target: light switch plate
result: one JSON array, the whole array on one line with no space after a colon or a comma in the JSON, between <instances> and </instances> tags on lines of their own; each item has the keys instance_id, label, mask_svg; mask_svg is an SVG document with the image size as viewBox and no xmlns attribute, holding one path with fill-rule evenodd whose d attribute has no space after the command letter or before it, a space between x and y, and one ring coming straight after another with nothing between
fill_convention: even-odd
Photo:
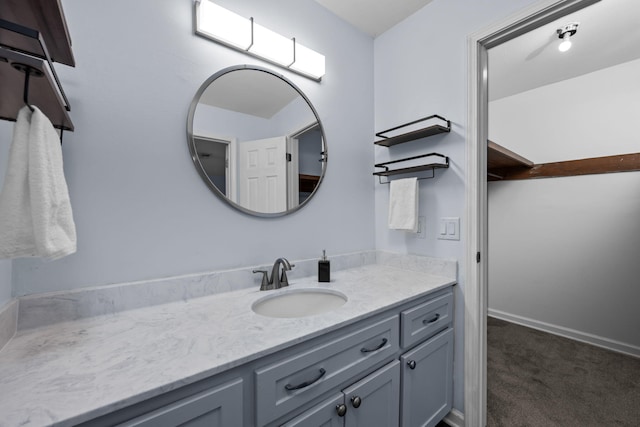
<instances>
[{"instance_id":1,"label":"light switch plate","mask_svg":"<svg viewBox=\"0 0 640 427\"><path fill-rule=\"evenodd\" d=\"M444 217L440 219L440 225L439 229L440 231L437 238L441 240L460 240L460 217Z\"/></svg>"}]
</instances>

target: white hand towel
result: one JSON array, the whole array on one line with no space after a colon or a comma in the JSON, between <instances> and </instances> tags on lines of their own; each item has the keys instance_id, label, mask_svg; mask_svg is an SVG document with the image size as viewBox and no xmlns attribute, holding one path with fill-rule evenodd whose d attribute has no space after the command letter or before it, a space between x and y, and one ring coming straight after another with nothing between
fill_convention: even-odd
<instances>
[{"instance_id":1,"label":"white hand towel","mask_svg":"<svg viewBox=\"0 0 640 427\"><path fill-rule=\"evenodd\" d=\"M418 224L418 187L417 178L401 179L390 181L389 208L389 229L404 230L416 233Z\"/></svg>"},{"instance_id":2,"label":"white hand towel","mask_svg":"<svg viewBox=\"0 0 640 427\"><path fill-rule=\"evenodd\" d=\"M76 249L76 233L67 186L64 177L62 155L59 137L47 117L35 106L33 114L26 105L19 112L14 132L6 178L0 198L0 258L14 258L28 256L37 256L53 260L74 253Z\"/></svg>"}]
</instances>

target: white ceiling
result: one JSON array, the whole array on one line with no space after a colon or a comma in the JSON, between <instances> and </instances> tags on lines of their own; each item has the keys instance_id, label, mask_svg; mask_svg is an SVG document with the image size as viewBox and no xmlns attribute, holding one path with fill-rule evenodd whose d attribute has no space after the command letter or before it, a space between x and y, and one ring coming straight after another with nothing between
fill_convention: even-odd
<instances>
[{"instance_id":1,"label":"white ceiling","mask_svg":"<svg viewBox=\"0 0 640 427\"><path fill-rule=\"evenodd\" d=\"M216 79L202 94L200 102L220 108L264 118L269 119L299 96L298 92L280 79L268 73L250 70L243 70L225 74Z\"/></svg>"},{"instance_id":2,"label":"white ceiling","mask_svg":"<svg viewBox=\"0 0 640 427\"><path fill-rule=\"evenodd\" d=\"M600 2L534 30L513 40L495 47L489 51L490 99L497 99L623 63L640 57L640 0L601 0ZM433 0L314 0L341 18L362 31L374 37L382 33L428 4ZM573 41L573 48L562 55L556 48L560 41L556 32L557 28L573 21L581 22Z\"/></svg>"},{"instance_id":3,"label":"white ceiling","mask_svg":"<svg viewBox=\"0 0 640 427\"><path fill-rule=\"evenodd\" d=\"M493 100L571 78L640 58L640 0L601 0L601 1L549 24L545 25L489 50L489 99ZM580 23L576 34L572 39L572 47L569 51L562 53L558 51L559 39L556 30L568 23L576 21Z\"/></svg>"},{"instance_id":4,"label":"white ceiling","mask_svg":"<svg viewBox=\"0 0 640 427\"><path fill-rule=\"evenodd\" d=\"M384 32L420 9L433 0L314 0L338 16L363 32L375 37Z\"/></svg>"}]
</instances>

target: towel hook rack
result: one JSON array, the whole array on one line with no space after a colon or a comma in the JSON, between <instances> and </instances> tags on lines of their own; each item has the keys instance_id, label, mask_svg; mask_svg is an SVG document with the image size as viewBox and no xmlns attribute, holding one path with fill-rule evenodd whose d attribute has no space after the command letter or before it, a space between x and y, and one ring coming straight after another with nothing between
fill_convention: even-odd
<instances>
[{"instance_id":1,"label":"towel hook rack","mask_svg":"<svg viewBox=\"0 0 640 427\"><path fill-rule=\"evenodd\" d=\"M377 164L373 165L377 168L383 168L383 171L374 172L373 175L378 176L379 184L387 184L390 182L388 177L401 174L415 173L424 171L431 170L432 174L431 176L423 177L417 179L430 179L435 177L435 169L445 168L449 168L449 157L439 153L435 152L430 153ZM429 157L435 157L443 160L438 162L434 162L418 164L409 163L409 167L403 167L396 169L390 169L389 165L401 163ZM382 176L387 177L387 182L382 181Z\"/></svg>"},{"instance_id":2,"label":"towel hook rack","mask_svg":"<svg viewBox=\"0 0 640 427\"><path fill-rule=\"evenodd\" d=\"M33 112L34 108L30 105L29 100L29 88L30 76L32 75L35 77L43 77L43 72L35 68L25 64L15 62L11 64L15 69L25 73L25 79L23 93L23 99L26 106Z\"/></svg>"},{"instance_id":3,"label":"towel hook rack","mask_svg":"<svg viewBox=\"0 0 640 427\"><path fill-rule=\"evenodd\" d=\"M25 76L23 92L23 100L26 106L34 113L34 109L29 100L29 94L30 76L41 77L45 74L41 70L25 64L17 62L13 62L11 65L17 70L25 73ZM62 145L63 133L64 128L60 128L60 141Z\"/></svg>"}]
</instances>

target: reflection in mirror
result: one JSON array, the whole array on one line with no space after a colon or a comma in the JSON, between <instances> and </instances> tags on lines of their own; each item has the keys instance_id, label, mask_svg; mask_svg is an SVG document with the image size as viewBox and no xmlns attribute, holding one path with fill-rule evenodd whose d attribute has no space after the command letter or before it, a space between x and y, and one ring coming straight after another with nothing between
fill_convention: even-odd
<instances>
[{"instance_id":1,"label":"reflection in mirror","mask_svg":"<svg viewBox=\"0 0 640 427\"><path fill-rule=\"evenodd\" d=\"M222 70L209 78L201 87L194 98L188 115L188 142L194 163L201 176L213 191L236 208L246 213L261 216L281 216L296 210L306 204L316 191L325 173L327 153L323 129L316 112L304 94L284 77L259 67L244 65Z\"/></svg>"}]
</instances>

